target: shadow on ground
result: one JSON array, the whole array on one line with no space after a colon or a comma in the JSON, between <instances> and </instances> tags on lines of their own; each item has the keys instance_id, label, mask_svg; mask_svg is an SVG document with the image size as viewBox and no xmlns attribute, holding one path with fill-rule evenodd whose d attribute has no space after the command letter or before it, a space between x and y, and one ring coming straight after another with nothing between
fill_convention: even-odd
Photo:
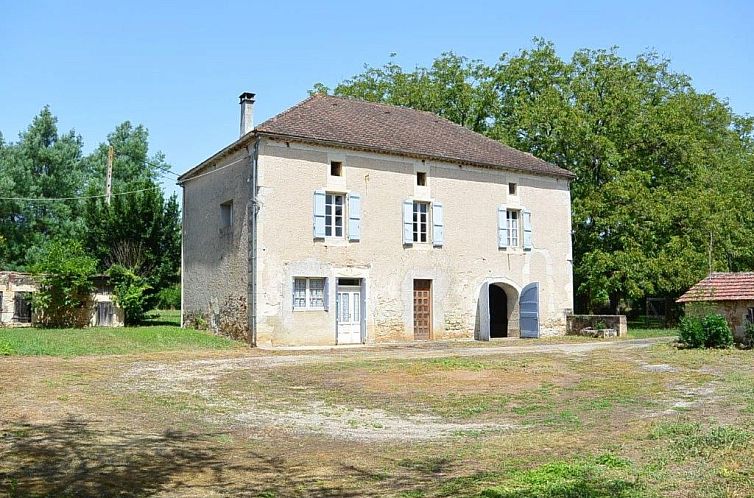
<instances>
[{"instance_id":1,"label":"shadow on ground","mask_svg":"<svg viewBox=\"0 0 754 498\"><path fill-rule=\"evenodd\" d=\"M156 434L133 432L121 429L101 428L97 422L69 418L59 422L46 424L22 422L1 426L0 431L0 493L13 497L54 496L146 496L162 493L197 496L210 495L269 497L309 496L324 497L380 496L404 492L406 496L478 496L514 498L578 496L582 497L635 496L638 489L626 481L608 480L580 469L536 474L519 481L512 488L498 487L510 477L493 473L467 474L454 462L445 458L429 456L414 460L377 457L377 461L360 461L333 467L307 458L269 456L270 448L254 449L254 440L244 440L242 446L228 444L228 433L195 433L172 430ZM278 448L280 455L291 455L291 449ZM281 434L280 443L290 439L290 435Z\"/></svg>"},{"instance_id":2,"label":"shadow on ground","mask_svg":"<svg viewBox=\"0 0 754 498\"><path fill-rule=\"evenodd\" d=\"M133 433L121 430L102 430L87 422L70 418L57 423L46 424L16 423L0 428L0 494L15 497L46 496L147 496L163 492L173 492L180 495L287 496L309 495L327 497L355 495L346 490L329 484L319 476L308 477L306 472L299 473L282 459L270 458L246 450L239 459L236 451L221 442L228 434L197 434L170 430L159 434ZM234 464L230 453L236 453L235 460L241 460L243 464Z\"/></svg>"}]
</instances>

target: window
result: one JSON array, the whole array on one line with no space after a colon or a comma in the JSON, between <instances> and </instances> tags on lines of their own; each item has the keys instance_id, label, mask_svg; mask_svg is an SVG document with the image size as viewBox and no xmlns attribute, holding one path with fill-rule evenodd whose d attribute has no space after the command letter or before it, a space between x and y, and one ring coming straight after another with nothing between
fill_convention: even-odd
<instances>
[{"instance_id":1,"label":"window","mask_svg":"<svg viewBox=\"0 0 754 498\"><path fill-rule=\"evenodd\" d=\"M417 172L416 180L418 186L426 186L427 175L426 172Z\"/></svg>"},{"instance_id":2,"label":"window","mask_svg":"<svg viewBox=\"0 0 754 498\"><path fill-rule=\"evenodd\" d=\"M295 278L293 289L293 308L296 310L323 310L325 307L325 278Z\"/></svg>"},{"instance_id":3,"label":"window","mask_svg":"<svg viewBox=\"0 0 754 498\"><path fill-rule=\"evenodd\" d=\"M510 194L508 195L516 195L517 191L517 183L509 183L508 185L509 189L508 193Z\"/></svg>"},{"instance_id":4,"label":"window","mask_svg":"<svg viewBox=\"0 0 754 498\"><path fill-rule=\"evenodd\" d=\"M342 176L342 172L343 166L341 161L331 161L330 166L330 172L331 176Z\"/></svg>"},{"instance_id":5,"label":"window","mask_svg":"<svg viewBox=\"0 0 754 498\"><path fill-rule=\"evenodd\" d=\"M344 211L344 194L326 194L325 213L325 235L328 237L343 237Z\"/></svg>"},{"instance_id":6,"label":"window","mask_svg":"<svg viewBox=\"0 0 754 498\"><path fill-rule=\"evenodd\" d=\"M510 247L517 247L519 244L519 211L515 210L507 210L506 214L507 226L507 237L508 235L507 246Z\"/></svg>"},{"instance_id":7,"label":"window","mask_svg":"<svg viewBox=\"0 0 754 498\"><path fill-rule=\"evenodd\" d=\"M413 202L413 242L428 242L428 203L420 202Z\"/></svg>"},{"instance_id":8,"label":"window","mask_svg":"<svg viewBox=\"0 0 754 498\"><path fill-rule=\"evenodd\" d=\"M227 228L232 226L233 222L233 201L231 200L226 202L225 202L220 205L220 216L221 228Z\"/></svg>"},{"instance_id":9,"label":"window","mask_svg":"<svg viewBox=\"0 0 754 498\"><path fill-rule=\"evenodd\" d=\"M747 316L746 318L748 322L754 324L754 308L748 308L747 312ZM1 293L0 296L1 298Z\"/></svg>"}]
</instances>

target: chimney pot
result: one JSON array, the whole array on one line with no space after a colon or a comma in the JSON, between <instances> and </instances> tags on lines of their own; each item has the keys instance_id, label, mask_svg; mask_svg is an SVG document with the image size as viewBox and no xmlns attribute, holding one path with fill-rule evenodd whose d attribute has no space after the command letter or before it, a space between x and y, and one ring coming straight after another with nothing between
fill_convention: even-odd
<instances>
[{"instance_id":1,"label":"chimney pot","mask_svg":"<svg viewBox=\"0 0 754 498\"><path fill-rule=\"evenodd\" d=\"M241 109L240 126L240 136L242 137L253 130L254 126L253 119L253 107L255 100L254 101L255 94L250 92L244 92L239 97Z\"/></svg>"}]
</instances>

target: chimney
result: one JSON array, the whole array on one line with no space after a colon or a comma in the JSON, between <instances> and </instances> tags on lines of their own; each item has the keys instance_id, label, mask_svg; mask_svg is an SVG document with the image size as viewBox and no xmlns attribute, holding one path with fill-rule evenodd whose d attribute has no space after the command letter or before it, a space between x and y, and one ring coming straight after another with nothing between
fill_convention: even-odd
<instances>
[{"instance_id":1,"label":"chimney","mask_svg":"<svg viewBox=\"0 0 754 498\"><path fill-rule=\"evenodd\" d=\"M255 93L245 92L239 96L241 108L240 127L240 136L242 137L254 129L253 118L253 108Z\"/></svg>"}]
</instances>

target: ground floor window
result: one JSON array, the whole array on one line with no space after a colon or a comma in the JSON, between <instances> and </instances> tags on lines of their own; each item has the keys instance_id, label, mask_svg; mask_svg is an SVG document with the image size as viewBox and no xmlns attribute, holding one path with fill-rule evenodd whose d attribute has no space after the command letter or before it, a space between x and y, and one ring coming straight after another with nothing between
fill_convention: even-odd
<instances>
[{"instance_id":1,"label":"ground floor window","mask_svg":"<svg viewBox=\"0 0 754 498\"><path fill-rule=\"evenodd\" d=\"M294 279L293 292L293 306L294 310L322 310L325 306L325 278L298 277Z\"/></svg>"}]
</instances>

